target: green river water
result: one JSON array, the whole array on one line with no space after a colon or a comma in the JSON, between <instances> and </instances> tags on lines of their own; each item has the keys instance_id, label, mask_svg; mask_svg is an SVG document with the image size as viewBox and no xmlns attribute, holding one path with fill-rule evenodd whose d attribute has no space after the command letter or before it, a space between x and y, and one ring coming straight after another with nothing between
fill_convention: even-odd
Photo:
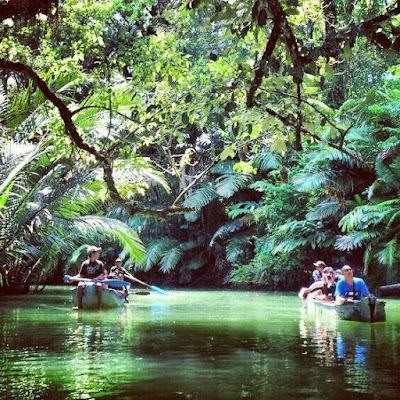
<instances>
[{"instance_id":1,"label":"green river water","mask_svg":"<svg viewBox=\"0 0 400 400\"><path fill-rule=\"evenodd\" d=\"M149 296L131 295L131 304L115 310L72 312L69 288L54 286L40 295L14 296L0 300L0 399L152 399L349 399L400 399L400 300L387 300L387 322L374 324L339 321L307 314L301 301L295 294L227 291L169 291L168 297L153 293Z\"/></svg>"}]
</instances>

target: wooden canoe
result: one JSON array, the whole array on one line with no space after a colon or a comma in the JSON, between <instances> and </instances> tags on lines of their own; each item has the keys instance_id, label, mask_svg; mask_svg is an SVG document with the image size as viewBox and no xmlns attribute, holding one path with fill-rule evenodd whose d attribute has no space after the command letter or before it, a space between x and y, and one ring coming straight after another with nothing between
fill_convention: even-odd
<instances>
[{"instance_id":1,"label":"wooden canoe","mask_svg":"<svg viewBox=\"0 0 400 400\"><path fill-rule=\"evenodd\" d=\"M387 285L378 287L376 293L379 297L392 296L399 296L400 294L400 285L399 283L397 284Z\"/></svg>"},{"instance_id":2,"label":"wooden canoe","mask_svg":"<svg viewBox=\"0 0 400 400\"><path fill-rule=\"evenodd\" d=\"M125 296L121 293L113 289L103 288L102 303L102 308L116 308L121 306L125 304ZM83 309L97 309L97 299L96 284L88 281L85 285L82 302ZM74 305L77 306L77 287L71 289L71 293L73 298Z\"/></svg>"},{"instance_id":3,"label":"wooden canoe","mask_svg":"<svg viewBox=\"0 0 400 400\"><path fill-rule=\"evenodd\" d=\"M370 323L375 322L382 322L386 321L385 305L386 303L373 297L369 298L363 298L362 300L351 302L347 302L338 306L334 301L318 300L309 298L305 299L309 311L314 312L319 312L333 316L338 319L341 320L364 322Z\"/></svg>"}]
</instances>

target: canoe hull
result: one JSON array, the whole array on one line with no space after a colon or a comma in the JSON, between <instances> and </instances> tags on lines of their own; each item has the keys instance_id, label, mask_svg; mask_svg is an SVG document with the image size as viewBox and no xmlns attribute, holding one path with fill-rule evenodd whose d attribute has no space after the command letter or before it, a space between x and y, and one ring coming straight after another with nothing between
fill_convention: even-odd
<instances>
[{"instance_id":1,"label":"canoe hull","mask_svg":"<svg viewBox=\"0 0 400 400\"><path fill-rule=\"evenodd\" d=\"M331 301L323 301L311 299L306 299L308 309L313 312L319 312L333 316L340 320L354 321L371 323L376 322L382 322L386 321L385 302L374 298L365 298L359 301L350 302L338 305Z\"/></svg>"},{"instance_id":2,"label":"canoe hull","mask_svg":"<svg viewBox=\"0 0 400 400\"><path fill-rule=\"evenodd\" d=\"M120 307L125 304L125 299L124 295L116 291L117 290L103 288L102 303L102 308L115 308ZM97 300L96 283L89 282L85 284L83 295L82 302L83 309L97 309ZM74 305L77 306L77 289L76 287L70 290L73 298Z\"/></svg>"}]
</instances>

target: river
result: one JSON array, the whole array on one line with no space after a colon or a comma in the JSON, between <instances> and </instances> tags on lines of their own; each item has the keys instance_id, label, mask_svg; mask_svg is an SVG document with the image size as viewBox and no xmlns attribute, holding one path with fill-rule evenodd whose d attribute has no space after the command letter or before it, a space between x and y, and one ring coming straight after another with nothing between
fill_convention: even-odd
<instances>
[{"instance_id":1,"label":"river","mask_svg":"<svg viewBox=\"0 0 400 400\"><path fill-rule=\"evenodd\" d=\"M400 399L400 300L387 300L387 322L371 324L333 320L308 314L296 294L255 292L190 290L170 291L168 297L153 293L149 296L132 295L130 303L118 310L72 312L69 288L53 286L40 295L12 296L0 300L0 399L108 399L167 400L272 399Z\"/></svg>"}]
</instances>

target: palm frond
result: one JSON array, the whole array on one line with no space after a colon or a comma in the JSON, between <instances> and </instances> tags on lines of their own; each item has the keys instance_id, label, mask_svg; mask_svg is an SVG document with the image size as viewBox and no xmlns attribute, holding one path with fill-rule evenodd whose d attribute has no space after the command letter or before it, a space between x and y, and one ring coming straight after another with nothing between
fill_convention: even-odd
<instances>
[{"instance_id":1,"label":"palm frond","mask_svg":"<svg viewBox=\"0 0 400 400\"><path fill-rule=\"evenodd\" d=\"M164 273L168 273L175 268L182 258L184 254L184 249L180 246L178 245L166 251L160 262L160 271Z\"/></svg>"},{"instance_id":2,"label":"palm frond","mask_svg":"<svg viewBox=\"0 0 400 400\"><path fill-rule=\"evenodd\" d=\"M124 250L134 262L138 263L142 262L145 257L146 253L145 247L136 232L124 223L120 221L108 218L96 216L86 216L71 220L74 227L82 238L87 238L87 240L94 239L98 242L99 236L103 237L103 241L108 238L115 241L122 246Z\"/></svg>"},{"instance_id":3,"label":"palm frond","mask_svg":"<svg viewBox=\"0 0 400 400\"><path fill-rule=\"evenodd\" d=\"M238 217L239 216L248 215L252 216L255 210L256 210L260 207L260 203L255 202L251 201L245 201L247 202L242 202L234 204L230 206L229 207L228 214L229 218L233 219Z\"/></svg>"},{"instance_id":4,"label":"palm frond","mask_svg":"<svg viewBox=\"0 0 400 400\"><path fill-rule=\"evenodd\" d=\"M396 257L397 252L398 254L398 246L397 241L395 238L385 243L385 244L382 249L382 250L376 253L376 257L381 264L388 267L393 267Z\"/></svg>"},{"instance_id":5,"label":"palm frond","mask_svg":"<svg viewBox=\"0 0 400 400\"><path fill-rule=\"evenodd\" d=\"M153 167L149 158L143 157L130 157L132 158L116 161L114 168L114 174L119 184L121 192L136 192L143 195L148 188L152 185L159 185L168 193L172 192L163 173L157 170ZM129 197L128 193L124 194Z\"/></svg>"},{"instance_id":6,"label":"palm frond","mask_svg":"<svg viewBox=\"0 0 400 400\"><path fill-rule=\"evenodd\" d=\"M351 231L359 229L365 229L371 226L377 226L382 222L386 222L390 221L394 214L400 210L400 199L394 199L378 203L375 205L366 205L357 207L343 217L339 222L339 227L344 231Z\"/></svg>"},{"instance_id":7,"label":"palm frond","mask_svg":"<svg viewBox=\"0 0 400 400\"><path fill-rule=\"evenodd\" d=\"M0 121L2 121L5 117L5 115L8 109L8 102L9 104L8 98L5 87L4 87L2 82L0 82Z\"/></svg>"},{"instance_id":8,"label":"palm frond","mask_svg":"<svg viewBox=\"0 0 400 400\"><path fill-rule=\"evenodd\" d=\"M317 170L315 171L311 171L303 172L295 176L293 180L293 183L299 191L307 192L323 188L335 178L335 174L331 171L323 171Z\"/></svg>"},{"instance_id":9,"label":"palm frond","mask_svg":"<svg viewBox=\"0 0 400 400\"><path fill-rule=\"evenodd\" d=\"M353 158L339 150L334 148L327 147L317 151L313 152L310 156L312 160L312 164L320 164L322 165L329 162L335 161L346 166L350 168L357 166L360 166L359 162Z\"/></svg>"},{"instance_id":10,"label":"palm frond","mask_svg":"<svg viewBox=\"0 0 400 400\"><path fill-rule=\"evenodd\" d=\"M142 269L149 270L160 261L167 251L177 246L179 243L177 240L164 237L159 239L154 240L148 244L147 249L147 257L145 266L143 262L138 264L135 269Z\"/></svg>"},{"instance_id":11,"label":"palm frond","mask_svg":"<svg viewBox=\"0 0 400 400\"><path fill-rule=\"evenodd\" d=\"M334 247L338 250L343 251L350 251L363 246L369 243L373 239L380 235L378 231L356 231L350 233L346 235L339 235L336 240Z\"/></svg>"},{"instance_id":12,"label":"palm frond","mask_svg":"<svg viewBox=\"0 0 400 400\"><path fill-rule=\"evenodd\" d=\"M310 220L320 220L331 217L336 216L337 216L340 211L339 202L339 200L335 199L334 200L330 200L324 201L323 202L316 205L313 210L306 215L306 218Z\"/></svg>"},{"instance_id":13,"label":"palm frond","mask_svg":"<svg viewBox=\"0 0 400 400\"><path fill-rule=\"evenodd\" d=\"M234 233L239 231L245 227L245 223L241 220L239 219L235 219L225 224L218 228L218 229L214 234L210 242L209 247L212 248L217 240L219 239L221 240L225 240L232 236Z\"/></svg>"},{"instance_id":14,"label":"palm frond","mask_svg":"<svg viewBox=\"0 0 400 400\"><path fill-rule=\"evenodd\" d=\"M250 183L252 179L250 175L238 174L229 175L223 176L217 179L215 189L216 191L221 197L228 198L232 196L237 192L245 187Z\"/></svg>"},{"instance_id":15,"label":"palm frond","mask_svg":"<svg viewBox=\"0 0 400 400\"><path fill-rule=\"evenodd\" d=\"M280 252L287 253L291 252L299 247L304 247L307 243L307 239L305 238L301 238L297 239L291 238L292 239L283 241L277 245L275 247L272 252L273 255L280 253Z\"/></svg>"},{"instance_id":16,"label":"palm frond","mask_svg":"<svg viewBox=\"0 0 400 400\"><path fill-rule=\"evenodd\" d=\"M194 190L187 196L184 202L184 207L194 207L197 211L199 210L208 204L212 201L217 198L217 193L212 186L206 186L201 188Z\"/></svg>"},{"instance_id":17,"label":"palm frond","mask_svg":"<svg viewBox=\"0 0 400 400\"><path fill-rule=\"evenodd\" d=\"M282 166L282 164L279 156L268 151L260 153L259 153L255 155L253 159L253 163L256 168L261 171L267 171L276 169L280 169Z\"/></svg>"}]
</instances>

